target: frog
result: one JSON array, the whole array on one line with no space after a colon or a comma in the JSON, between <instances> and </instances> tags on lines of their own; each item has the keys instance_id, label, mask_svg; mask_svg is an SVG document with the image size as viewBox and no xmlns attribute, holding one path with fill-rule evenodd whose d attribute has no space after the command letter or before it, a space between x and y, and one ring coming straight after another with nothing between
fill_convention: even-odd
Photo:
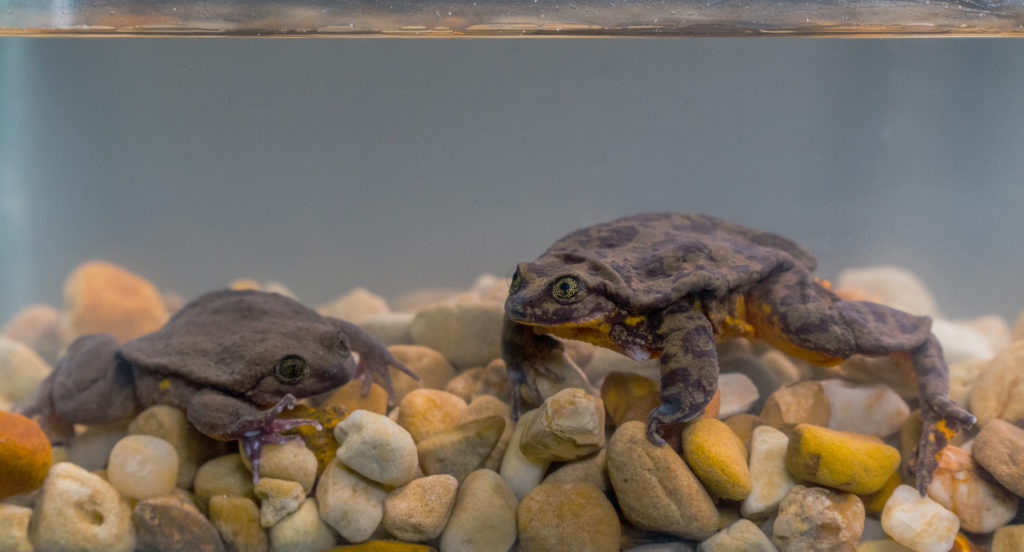
<instances>
[{"instance_id":1,"label":"frog","mask_svg":"<svg viewBox=\"0 0 1024 552\"><path fill-rule=\"evenodd\" d=\"M300 436L281 433L307 424L323 430L317 421L303 418L279 418L285 409L293 409L298 399L320 396L354 379L361 379L363 396L367 394L375 377L383 382L390 398L394 396L389 367L395 367L418 381L419 377L392 356L381 342L355 324L337 318L323 316L294 299L281 294L262 291L225 289L201 295L176 312L159 330L120 344L111 334L84 334L73 341L48 377L40 385L35 400L21 413L41 419L43 427L55 442L67 441L73 434L73 424L105 424L129 420L144 408L161 403L183 409L189 422L203 434L224 441L238 440L252 469L253 481L258 483L261 452L265 445L301 440Z\"/></svg>"},{"instance_id":2,"label":"frog","mask_svg":"<svg viewBox=\"0 0 1024 552\"><path fill-rule=\"evenodd\" d=\"M520 416L525 391L538 404L543 400L537 382L539 377L562 379L551 367L549 359L565 346L558 338L582 341L612 350L636 360L660 359L660 404L647 416L646 435L654 445L664 445L664 427L697 419L716 393L719 371L716 345L735 337L759 340L791 356L820 366L834 366L854 355L895 356L913 365L924 426L910 469L923 496L938 463L938 453L956 432L972 427L977 419L948 398L948 369L929 317L913 315L876 302L844 300L813 274L816 258L790 239L704 214L642 213L579 229L554 242L537 260L517 264L503 309L502 354L507 366L513 418Z\"/></svg>"}]
</instances>

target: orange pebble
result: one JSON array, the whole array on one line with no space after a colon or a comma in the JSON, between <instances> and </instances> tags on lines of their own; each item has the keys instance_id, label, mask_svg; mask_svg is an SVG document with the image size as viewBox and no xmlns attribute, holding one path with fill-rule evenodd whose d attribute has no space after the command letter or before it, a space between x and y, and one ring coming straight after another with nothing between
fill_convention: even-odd
<instances>
[{"instance_id":1,"label":"orange pebble","mask_svg":"<svg viewBox=\"0 0 1024 552\"><path fill-rule=\"evenodd\" d=\"M33 420L11 412L0 411L0 499L33 490L40 487L50 467L52 458L50 442L39 425Z\"/></svg>"},{"instance_id":2,"label":"orange pebble","mask_svg":"<svg viewBox=\"0 0 1024 552\"><path fill-rule=\"evenodd\" d=\"M122 343L159 329L167 319L167 313L160 294L154 285L142 277L110 263L91 261L81 265L70 273L64 285L64 305L69 327L75 335L94 333L111 333Z\"/></svg>"}]
</instances>

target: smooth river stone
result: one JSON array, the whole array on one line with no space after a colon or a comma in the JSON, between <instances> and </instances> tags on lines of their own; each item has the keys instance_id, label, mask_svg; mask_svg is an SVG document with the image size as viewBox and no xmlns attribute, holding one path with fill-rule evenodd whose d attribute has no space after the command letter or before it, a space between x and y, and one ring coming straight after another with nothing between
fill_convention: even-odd
<instances>
[{"instance_id":1,"label":"smooth river stone","mask_svg":"<svg viewBox=\"0 0 1024 552\"><path fill-rule=\"evenodd\" d=\"M415 443L409 432L386 416L363 410L356 410L335 426L334 435L340 444L336 454L337 458L348 467L369 479L385 485L400 485L409 481L416 475L418 458Z\"/></svg>"},{"instance_id":2,"label":"smooth river stone","mask_svg":"<svg viewBox=\"0 0 1024 552\"><path fill-rule=\"evenodd\" d=\"M30 527L30 536L33 546L38 550L49 552L79 552L85 550L102 550L112 552L133 552L136 543L135 534L131 520L132 515L128 500L104 479L68 462L61 462L52 467L47 476L35 509Z\"/></svg>"},{"instance_id":3,"label":"smooth river stone","mask_svg":"<svg viewBox=\"0 0 1024 552\"><path fill-rule=\"evenodd\" d=\"M440 536L448 521L455 503L458 484L456 478L450 475L435 475L415 479L404 485L393 490L385 499L384 508L383 527L390 534L404 541L417 542L427 541Z\"/></svg>"},{"instance_id":4,"label":"smooth river stone","mask_svg":"<svg viewBox=\"0 0 1024 552\"><path fill-rule=\"evenodd\" d=\"M346 540L353 543L358 543L369 539L382 521L387 491L380 485L363 477L350 469L336 459L330 463L322 475L316 489L316 499L320 517Z\"/></svg>"},{"instance_id":5,"label":"smooth river stone","mask_svg":"<svg viewBox=\"0 0 1024 552\"><path fill-rule=\"evenodd\" d=\"M518 502L512 491L501 477L495 471L483 469L470 474L460 486L450 518L440 540L440 552L507 552L515 542L517 536L516 513Z\"/></svg>"},{"instance_id":6,"label":"smooth river stone","mask_svg":"<svg viewBox=\"0 0 1024 552\"><path fill-rule=\"evenodd\" d=\"M881 520L884 531L899 543L918 552L949 552L959 529L959 521L956 515L928 497L921 497L916 489L908 485L901 485L893 492L882 513Z\"/></svg>"},{"instance_id":7,"label":"smooth river stone","mask_svg":"<svg viewBox=\"0 0 1024 552\"><path fill-rule=\"evenodd\" d=\"M542 484L532 489L520 503L517 510L517 522L519 538L519 548L521 552L558 552L575 549L596 552L617 552L620 548L621 527L617 513L604 494L594 485L587 483L568 483L564 484Z\"/></svg>"},{"instance_id":8,"label":"smooth river stone","mask_svg":"<svg viewBox=\"0 0 1024 552\"><path fill-rule=\"evenodd\" d=\"M968 452L952 445L946 445L939 454L939 462L931 482L927 489L928 496L958 516L962 530L977 533L988 533L1010 522L1018 511L1018 498L1002 487L989 481L980 471Z\"/></svg>"},{"instance_id":9,"label":"smooth river stone","mask_svg":"<svg viewBox=\"0 0 1024 552\"><path fill-rule=\"evenodd\" d=\"M178 459L177 452L171 444L160 438L147 435L129 435L120 440L111 451L107 469L107 478L114 487L127 496L141 500L167 494L174 489L178 479Z\"/></svg>"},{"instance_id":10,"label":"smooth river stone","mask_svg":"<svg viewBox=\"0 0 1024 552\"><path fill-rule=\"evenodd\" d=\"M90 261L76 267L68 276L64 283L64 305L65 319L74 336L96 333L107 333L112 335L121 343L160 329L169 317L160 294L156 287L146 279L125 269L107 262Z\"/></svg>"},{"instance_id":11,"label":"smooth river stone","mask_svg":"<svg viewBox=\"0 0 1024 552\"><path fill-rule=\"evenodd\" d=\"M560 391L546 399L539 409L538 413L524 430L520 443L520 450L526 457L535 462L544 461L567 461L592 454L603 447L605 439L604 434L605 411L601 398L587 394L583 389L569 388Z\"/></svg>"},{"instance_id":12,"label":"smooth river stone","mask_svg":"<svg viewBox=\"0 0 1024 552\"><path fill-rule=\"evenodd\" d=\"M1024 469L1020 466L1024 457L1024 430L1012 424L999 419L993 419L980 431L973 443L971 453L975 461L987 471L1003 486L1018 496L1024 497Z\"/></svg>"},{"instance_id":13,"label":"smooth river stone","mask_svg":"<svg viewBox=\"0 0 1024 552\"><path fill-rule=\"evenodd\" d=\"M757 518L768 515L776 508L784 497L796 483L786 466L786 455L789 443L789 439L786 434L770 426L763 425L755 428L752 433L749 464L752 484L751 491L741 504L741 513L744 517Z\"/></svg>"}]
</instances>

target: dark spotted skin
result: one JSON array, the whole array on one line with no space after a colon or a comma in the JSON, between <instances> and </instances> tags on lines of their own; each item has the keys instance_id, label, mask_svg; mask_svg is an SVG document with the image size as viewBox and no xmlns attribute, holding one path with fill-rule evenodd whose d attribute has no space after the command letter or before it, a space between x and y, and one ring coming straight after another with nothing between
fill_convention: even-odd
<instances>
[{"instance_id":1,"label":"dark spotted skin","mask_svg":"<svg viewBox=\"0 0 1024 552\"><path fill-rule=\"evenodd\" d=\"M305 424L320 425L311 419L277 419L284 409L293 407L297 399L322 394L360 376L365 394L374 375L380 375L391 394L389 364L408 372L379 341L349 322L322 316L291 298L267 292L222 290L204 295L184 306L162 329L120 345L110 334L84 335L72 343L54 371L42 383L34 403L23 413L39 416L50 437L62 441L72 435L72 424L102 424L130 419L141 409L156 404L168 404L185 411L189 421L205 435L224 440L239 440L253 467L254 481L258 481L260 450L266 444L298 439L281 435L283 431ZM294 379L278 369L284 358L301 358L306 371ZM360 353L358 367L350 351Z\"/></svg>"},{"instance_id":2,"label":"dark spotted skin","mask_svg":"<svg viewBox=\"0 0 1024 552\"><path fill-rule=\"evenodd\" d=\"M552 373L542 362L559 343L547 334L595 343L639 360L661 356L661 405L650 413L647 431L652 442L662 445L661 427L698 417L716 392L718 376L717 341L738 336L760 339L795 357L823 365L834 365L853 355L904 355L915 369L926 429L919 444L915 468L918 488L923 493L937 464L937 454L952 432L974 425L975 418L948 399L948 371L938 342L930 332L931 320L871 302L843 301L811 275L816 263L813 257L790 240L705 215L687 214L641 214L578 230L557 241L535 261L518 265L506 304L503 351L512 384L513 413L518 414L523 383L539 399L535 377Z\"/></svg>"}]
</instances>

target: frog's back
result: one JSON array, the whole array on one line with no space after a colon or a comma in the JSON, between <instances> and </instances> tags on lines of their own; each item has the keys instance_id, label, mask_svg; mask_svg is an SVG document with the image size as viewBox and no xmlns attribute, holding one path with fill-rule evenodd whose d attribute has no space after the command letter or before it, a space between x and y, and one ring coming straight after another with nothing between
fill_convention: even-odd
<instances>
[{"instance_id":1,"label":"frog's back","mask_svg":"<svg viewBox=\"0 0 1024 552\"><path fill-rule=\"evenodd\" d=\"M720 297L761 280L776 271L797 267L813 270L816 263L812 256L793 242L781 236L757 230L702 214L649 213L626 217L575 231L553 244L543 256L559 258L570 265L584 259L600 262L613 270L638 303L651 305L664 304L693 293Z\"/></svg>"}]
</instances>

